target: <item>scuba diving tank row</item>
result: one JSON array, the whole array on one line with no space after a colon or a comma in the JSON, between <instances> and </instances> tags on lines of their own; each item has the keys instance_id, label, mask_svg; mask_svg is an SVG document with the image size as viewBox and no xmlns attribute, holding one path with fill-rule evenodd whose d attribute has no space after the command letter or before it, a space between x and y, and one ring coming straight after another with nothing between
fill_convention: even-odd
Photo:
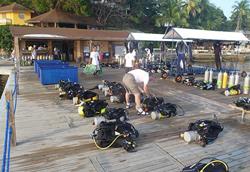
<instances>
[{"instance_id":1,"label":"scuba diving tank row","mask_svg":"<svg viewBox=\"0 0 250 172\"><path fill-rule=\"evenodd\" d=\"M218 74L217 83L217 88L220 89L222 88L223 89L229 88L233 86L238 85L240 81L240 76L238 72L236 72L235 76L234 73L231 73L228 78L228 73L226 72L222 73L221 70ZM250 84L250 77L247 73L247 75L244 79L243 90L243 94L249 94Z\"/></svg>"}]
</instances>

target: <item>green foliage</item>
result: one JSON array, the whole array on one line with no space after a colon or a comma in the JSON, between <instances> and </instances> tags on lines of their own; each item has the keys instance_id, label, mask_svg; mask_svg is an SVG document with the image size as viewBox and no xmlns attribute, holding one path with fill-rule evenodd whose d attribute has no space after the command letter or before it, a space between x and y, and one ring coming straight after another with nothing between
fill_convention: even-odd
<instances>
[{"instance_id":1,"label":"green foliage","mask_svg":"<svg viewBox=\"0 0 250 172\"><path fill-rule=\"evenodd\" d=\"M146 32L164 32L166 25L171 25L177 27L184 27L214 30L240 30L250 30L250 7L249 0L242 0L234 5L234 9L229 21L225 16L222 10L211 4L209 0L110 0L97 4L93 3L93 0L0 0L0 4L9 4L13 2L16 2L23 5L39 14L46 12L54 8L59 8L65 11L74 13L79 15L95 17L99 23L103 24L105 27L125 29L140 30ZM109 5L114 4L116 5Z\"/></svg>"},{"instance_id":2,"label":"green foliage","mask_svg":"<svg viewBox=\"0 0 250 172\"><path fill-rule=\"evenodd\" d=\"M0 26L0 49L2 49L7 52L10 53L12 51L13 47L13 38L8 26Z\"/></svg>"},{"instance_id":3,"label":"green foliage","mask_svg":"<svg viewBox=\"0 0 250 172\"><path fill-rule=\"evenodd\" d=\"M187 15L186 11L179 9L183 8L183 4L182 1L178 0L171 0L167 1L163 0L160 0L159 13L158 17L156 17L156 26L160 26L162 27L166 25L169 25L183 27L188 27L189 25L187 21Z\"/></svg>"},{"instance_id":4,"label":"green foliage","mask_svg":"<svg viewBox=\"0 0 250 172\"><path fill-rule=\"evenodd\" d=\"M234 8L233 11L231 18L233 25L233 26L235 29L236 30L249 30L250 28L250 4L249 0L241 0L240 2L236 2L234 6L232 7Z\"/></svg>"}]
</instances>

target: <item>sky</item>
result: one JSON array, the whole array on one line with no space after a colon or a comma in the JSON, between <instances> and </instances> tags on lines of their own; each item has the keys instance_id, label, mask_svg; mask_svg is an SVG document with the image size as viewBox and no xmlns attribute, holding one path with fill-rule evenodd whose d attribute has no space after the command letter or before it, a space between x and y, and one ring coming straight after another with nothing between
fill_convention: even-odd
<instances>
[{"instance_id":1,"label":"sky","mask_svg":"<svg viewBox=\"0 0 250 172\"><path fill-rule=\"evenodd\" d=\"M222 9L226 17L229 18L231 16L232 8L232 6L236 3L234 2L238 0L210 0L210 2L214 4L221 9Z\"/></svg>"}]
</instances>

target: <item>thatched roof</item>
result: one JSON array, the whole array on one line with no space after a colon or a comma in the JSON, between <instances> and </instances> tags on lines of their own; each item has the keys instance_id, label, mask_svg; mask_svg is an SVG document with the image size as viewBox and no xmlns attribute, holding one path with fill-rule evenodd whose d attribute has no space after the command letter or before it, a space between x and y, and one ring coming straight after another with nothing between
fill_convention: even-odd
<instances>
[{"instance_id":1,"label":"thatched roof","mask_svg":"<svg viewBox=\"0 0 250 172\"><path fill-rule=\"evenodd\" d=\"M128 38L129 32L125 31L102 30L89 30L85 29L65 28L55 28L45 27L47 28L41 27L24 27L12 26L11 25L10 30L13 36L16 37L28 39L55 39L76 40L85 40L114 41L124 41Z\"/></svg>"},{"instance_id":2,"label":"thatched roof","mask_svg":"<svg viewBox=\"0 0 250 172\"><path fill-rule=\"evenodd\" d=\"M12 4L0 7L0 12L18 12L22 11L21 12L27 11L34 12L29 9L21 5L16 3L15 1L13 4L12 2Z\"/></svg>"},{"instance_id":3,"label":"thatched roof","mask_svg":"<svg viewBox=\"0 0 250 172\"><path fill-rule=\"evenodd\" d=\"M27 23L31 24L40 23L60 23L77 24L84 24L88 25L97 26L101 24L98 24L94 18L88 17L80 16L62 11L58 9L53 9L48 12L35 17L27 21Z\"/></svg>"}]
</instances>

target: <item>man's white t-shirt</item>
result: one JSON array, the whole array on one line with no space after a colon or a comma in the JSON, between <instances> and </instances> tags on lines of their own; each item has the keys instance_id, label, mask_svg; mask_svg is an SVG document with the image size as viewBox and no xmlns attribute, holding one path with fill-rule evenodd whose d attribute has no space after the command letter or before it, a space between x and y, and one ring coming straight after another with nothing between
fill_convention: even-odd
<instances>
[{"instance_id":1,"label":"man's white t-shirt","mask_svg":"<svg viewBox=\"0 0 250 172\"><path fill-rule=\"evenodd\" d=\"M135 60L135 56L131 53L127 53L125 56L125 67L133 67L133 61Z\"/></svg>"},{"instance_id":2,"label":"man's white t-shirt","mask_svg":"<svg viewBox=\"0 0 250 172\"><path fill-rule=\"evenodd\" d=\"M128 73L133 75L135 79L136 82L139 83L144 83L144 85L147 85L149 81L149 73L143 70L139 69L134 69L136 70L133 70L129 72Z\"/></svg>"},{"instance_id":3,"label":"man's white t-shirt","mask_svg":"<svg viewBox=\"0 0 250 172\"><path fill-rule=\"evenodd\" d=\"M99 56L99 53L97 52L92 52L90 53L90 57L92 60L92 64L95 65L99 65L99 58L98 60Z\"/></svg>"}]
</instances>

